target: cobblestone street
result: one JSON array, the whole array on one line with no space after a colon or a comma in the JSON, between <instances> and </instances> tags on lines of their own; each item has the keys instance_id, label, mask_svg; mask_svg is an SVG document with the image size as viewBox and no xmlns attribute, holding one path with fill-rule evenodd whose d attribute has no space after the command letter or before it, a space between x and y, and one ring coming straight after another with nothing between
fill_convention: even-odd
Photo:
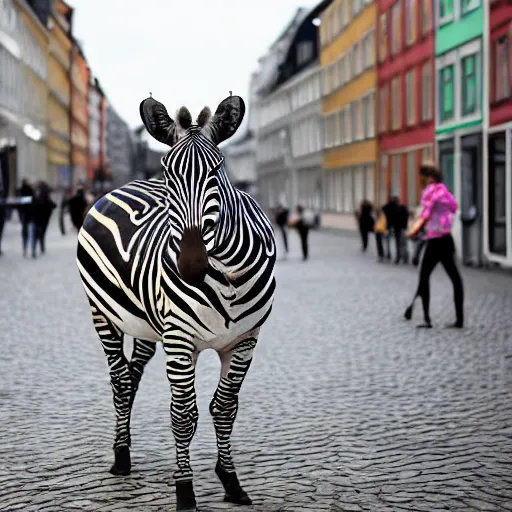
<instances>
[{"instance_id":1,"label":"cobblestone street","mask_svg":"<svg viewBox=\"0 0 512 512\"><path fill-rule=\"evenodd\" d=\"M273 313L262 331L252 367L243 386L233 440L233 449L240 480L255 503L249 511L463 511L512 511L512 277L500 272L464 269L467 326L461 333L442 328L445 322L454 321L451 285L440 266L432 278L432 330L418 330L401 316L416 287L416 269L376 263L373 252L361 256L357 237L315 231L311 236L310 262L300 262L298 236L291 232L291 255L277 267L278 290ZM95 332L75 265L74 234L61 235L54 225L47 239L48 254L36 260L22 259L18 224L8 225L0 265L0 350L0 510L25 512L112 511L174 511L174 488L172 484L175 456L169 416L170 395L161 346L147 368L135 402L132 425L132 475L116 478L107 472L113 459L114 412L107 364ZM223 490L215 475L216 450L214 428L207 408L219 378L220 364L214 351L205 351L198 360L197 385L200 419L191 454L200 511L243 510L222 502ZM418 301L414 320L421 320Z\"/></svg>"}]
</instances>

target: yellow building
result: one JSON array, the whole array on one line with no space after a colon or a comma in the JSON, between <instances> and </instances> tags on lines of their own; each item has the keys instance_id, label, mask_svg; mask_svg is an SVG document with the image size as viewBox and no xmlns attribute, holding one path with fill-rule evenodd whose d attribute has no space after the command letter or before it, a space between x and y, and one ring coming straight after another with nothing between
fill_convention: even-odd
<instances>
[{"instance_id":1,"label":"yellow building","mask_svg":"<svg viewBox=\"0 0 512 512\"><path fill-rule=\"evenodd\" d=\"M56 0L49 20L50 44L48 72L49 93L48 110L49 120L48 155L50 182L53 186L68 187L72 185L71 164L70 122L71 95L70 74L72 45L71 30L72 9L62 0Z\"/></svg>"},{"instance_id":2,"label":"yellow building","mask_svg":"<svg viewBox=\"0 0 512 512\"><path fill-rule=\"evenodd\" d=\"M336 0L322 13L320 29L320 62L323 78L323 88L322 111L324 122L323 189L324 190L322 223L328 226L355 229L356 225L353 213L363 199L375 200L375 167L377 152L375 109L377 78L375 51L375 30L377 11L376 3L362 0Z\"/></svg>"},{"instance_id":3,"label":"yellow building","mask_svg":"<svg viewBox=\"0 0 512 512\"><path fill-rule=\"evenodd\" d=\"M47 165L47 152L48 90L47 86L49 37L47 29L40 21L26 2L16 0L16 4L20 17L20 32L22 44L22 64L21 97L22 113L24 120L24 132L26 137L18 155L19 162L19 174L18 179L27 178L33 182L41 180L48 180Z\"/></svg>"}]
</instances>

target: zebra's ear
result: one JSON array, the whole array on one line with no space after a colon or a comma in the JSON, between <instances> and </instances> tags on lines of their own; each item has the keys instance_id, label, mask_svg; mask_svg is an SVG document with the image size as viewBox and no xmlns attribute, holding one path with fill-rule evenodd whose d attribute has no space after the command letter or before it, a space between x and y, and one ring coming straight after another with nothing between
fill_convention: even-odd
<instances>
[{"instance_id":1,"label":"zebra's ear","mask_svg":"<svg viewBox=\"0 0 512 512\"><path fill-rule=\"evenodd\" d=\"M177 140L177 134L176 125L172 118L168 114L164 105L150 97L141 102L140 107L140 114L143 122L150 135L160 142L170 146L174 145Z\"/></svg>"},{"instance_id":2,"label":"zebra's ear","mask_svg":"<svg viewBox=\"0 0 512 512\"><path fill-rule=\"evenodd\" d=\"M245 112L245 104L242 98L238 96L229 96L220 103L214 115L204 128L203 133L213 142L217 145L231 137L237 130L243 119Z\"/></svg>"}]
</instances>

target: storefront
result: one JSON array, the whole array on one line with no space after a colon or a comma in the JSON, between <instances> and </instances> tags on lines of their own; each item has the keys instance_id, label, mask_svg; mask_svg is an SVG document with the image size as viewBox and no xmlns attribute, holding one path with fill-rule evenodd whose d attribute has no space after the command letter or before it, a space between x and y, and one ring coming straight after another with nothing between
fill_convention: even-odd
<instances>
[{"instance_id":1,"label":"storefront","mask_svg":"<svg viewBox=\"0 0 512 512\"><path fill-rule=\"evenodd\" d=\"M481 126L464 130L460 130L438 137L437 144L437 160L442 170L446 186L454 195L459 205L459 210L454 223L453 232L458 252L464 265L473 266L481 266L484 261L484 214L485 210L483 193L482 138Z\"/></svg>"},{"instance_id":2,"label":"storefront","mask_svg":"<svg viewBox=\"0 0 512 512\"><path fill-rule=\"evenodd\" d=\"M484 192L487 205L484 223L485 229L484 250L487 260L507 266L512 266L512 140L512 123L490 128L488 138L488 160L485 172Z\"/></svg>"}]
</instances>

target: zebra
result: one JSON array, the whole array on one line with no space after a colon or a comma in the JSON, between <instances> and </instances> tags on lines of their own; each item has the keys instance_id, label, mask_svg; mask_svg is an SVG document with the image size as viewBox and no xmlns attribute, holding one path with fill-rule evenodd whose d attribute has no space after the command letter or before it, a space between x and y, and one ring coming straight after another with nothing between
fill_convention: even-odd
<instances>
[{"instance_id":1,"label":"zebra","mask_svg":"<svg viewBox=\"0 0 512 512\"><path fill-rule=\"evenodd\" d=\"M91 308L93 323L109 364L116 421L112 475L128 475L131 469L130 446L130 417L135 397L145 366L155 353L157 341L162 341L166 359L166 371L171 390L171 428L174 436L177 468L173 473L178 511L197 510L188 448L196 430L198 415L194 385L196 360L201 351L210 348L219 354L221 365L220 381L209 406L215 428L218 453L215 471L225 490L224 501L245 505L253 503L240 484L232 458L230 438L238 409L238 394L251 362L261 327L271 313L276 286L274 272L276 249L273 227L254 199L232 185L226 173L224 157L217 146L236 132L244 116L245 106L241 97L231 95L221 102L213 116L209 108L204 106L194 124L188 108L180 107L173 121L164 105L151 96L140 103L141 118L150 135L171 148L162 159L163 179L136 180L103 196L89 211L78 234L77 263L82 283ZM123 335L134 337L133 352L129 361L123 351Z\"/></svg>"}]
</instances>

